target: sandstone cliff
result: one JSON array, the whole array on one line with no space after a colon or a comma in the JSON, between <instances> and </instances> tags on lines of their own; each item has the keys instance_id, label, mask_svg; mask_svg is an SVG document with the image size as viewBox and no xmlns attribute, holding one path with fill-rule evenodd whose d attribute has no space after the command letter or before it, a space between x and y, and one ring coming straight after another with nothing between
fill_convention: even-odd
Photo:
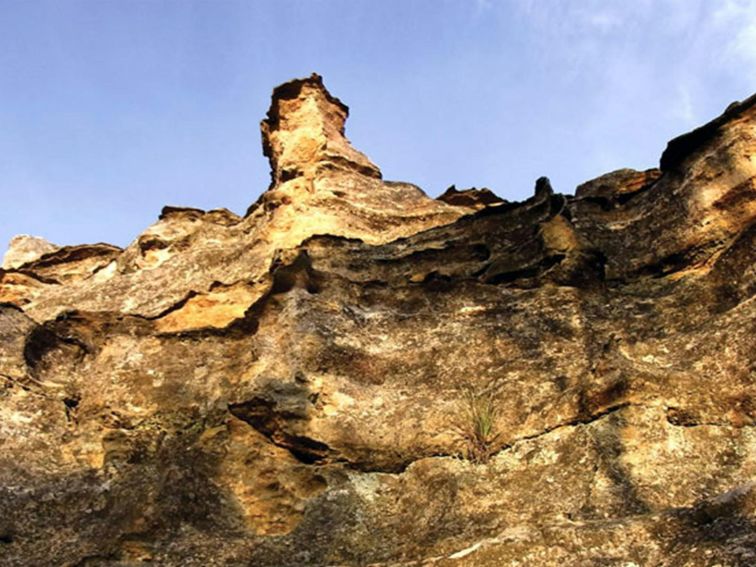
<instances>
[{"instance_id":1,"label":"sandstone cliff","mask_svg":"<svg viewBox=\"0 0 756 567\"><path fill-rule=\"evenodd\" d=\"M546 178L538 180L533 197L519 204L503 201L486 191L450 191L436 201L411 184L384 181L378 168L343 135L348 109L314 76L277 87L262 127L263 149L271 164L271 186L242 218L228 211L165 207L158 221L123 250L106 244L59 247L27 238L16 241L0 271L0 563L4 565L338 565L756 565L756 405L756 97L733 105L714 121L669 143L657 169L616 171L579 186L574 196L555 194Z\"/></svg>"}]
</instances>

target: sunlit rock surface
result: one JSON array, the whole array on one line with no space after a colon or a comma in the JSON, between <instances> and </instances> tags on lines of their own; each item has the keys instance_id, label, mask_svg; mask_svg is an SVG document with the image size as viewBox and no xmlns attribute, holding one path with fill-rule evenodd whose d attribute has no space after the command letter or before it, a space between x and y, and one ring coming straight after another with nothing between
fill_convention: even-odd
<instances>
[{"instance_id":1,"label":"sunlit rock surface","mask_svg":"<svg viewBox=\"0 0 756 567\"><path fill-rule=\"evenodd\" d=\"M170 207L125 249L102 244L58 248L47 243L12 248L0 273L0 564L5 565L346 565L708 565L756 565L756 342L756 99L732 105L720 118L669 143L658 169L616 171L579 186L574 196L556 194L545 177L537 181L533 197L521 203L504 202L487 190L449 191L436 201L411 184L384 181L378 168L343 136L348 109L314 76L277 87L262 129L263 148L271 163L272 185L242 218L229 211ZM489 400L493 424L483 460L470 454L471 403Z\"/></svg>"},{"instance_id":2,"label":"sunlit rock surface","mask_svg":"<svg viewBox=\"0 0 756 567\"><path fill-rule=\"evenodd\" d=\"M29 235L18 235L13 238L9 244L9 247L3 258L2 269L16 269L31 261L36 260L48 253L56 251L59 247L42 238Z\"/></svg>"}]
</instances>

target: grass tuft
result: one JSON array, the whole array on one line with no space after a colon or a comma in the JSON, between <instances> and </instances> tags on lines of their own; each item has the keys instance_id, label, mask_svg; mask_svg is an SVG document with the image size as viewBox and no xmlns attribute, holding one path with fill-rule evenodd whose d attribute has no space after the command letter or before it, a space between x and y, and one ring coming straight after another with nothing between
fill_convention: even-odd
<instances>
[{"instance_id":1,"label":"grass tuft","mask_svg":"<svg viewBox=\"0 0 756 567\"><path fill-rule=\"evenodd\" d=\"M479 393L470 388L466 391L464 401L464 423L460 429L461 435L465 443L466 458L475 463L482 464L487 463L496 451L496 443L500 436L497 426L497 405L492 392Z\"/></svg>"}]
</instances>

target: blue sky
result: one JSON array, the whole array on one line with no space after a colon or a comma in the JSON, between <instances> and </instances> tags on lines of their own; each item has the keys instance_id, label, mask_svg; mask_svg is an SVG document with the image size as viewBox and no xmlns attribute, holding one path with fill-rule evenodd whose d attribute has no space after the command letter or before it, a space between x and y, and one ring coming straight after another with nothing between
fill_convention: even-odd
<instances>
[{"instance_id":1,"label":"blue sky","mask_svg":"<svg viewBox=\"0 0 756 567\"><path fill-rule=\"evenodd\" d=\"M163 204L243 210L268 186L268 166L260 150L259 122L267 110L271 89L280 82L316 71L323 75L328 88L352 108L346 134L381 167L385 178L414 182L434 196L450 185L488 187L509 200L530 196L535 178L547 174L558 191L572 193L578 183L619 167L653 167L668 140L719 114L731 102L756 92L756 0L501 0L275 0L271 1L111 0L0 0L0 249L16 233L31 233L61 244L104 241L125 245L155 220Z\"/></svg>"}]
</instances>

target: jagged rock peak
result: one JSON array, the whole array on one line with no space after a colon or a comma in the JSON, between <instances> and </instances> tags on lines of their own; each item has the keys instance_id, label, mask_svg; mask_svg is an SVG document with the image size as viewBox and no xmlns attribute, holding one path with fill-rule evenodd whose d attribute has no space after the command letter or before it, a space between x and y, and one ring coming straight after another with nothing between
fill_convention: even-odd
<instances>
[{"instance_id":1,"label":"jagged rock peak","mask_svg":"<svg viewBox=\"0 0 756 567\"><path fill-rule=\"evenodd\" d=\"M324 171L336 169L350 171L376 178L381 178L380 170L362 153L354 149L346 137L344 131L345 122L348 116L348 107L328 92L320 75L314 73L309 77L290 81L276 87L273 92L271 104L266 117L261 123L261 129L264 155L270 159L272 186L300 176L314 177Z\"/></svg>"}]
</instances>

